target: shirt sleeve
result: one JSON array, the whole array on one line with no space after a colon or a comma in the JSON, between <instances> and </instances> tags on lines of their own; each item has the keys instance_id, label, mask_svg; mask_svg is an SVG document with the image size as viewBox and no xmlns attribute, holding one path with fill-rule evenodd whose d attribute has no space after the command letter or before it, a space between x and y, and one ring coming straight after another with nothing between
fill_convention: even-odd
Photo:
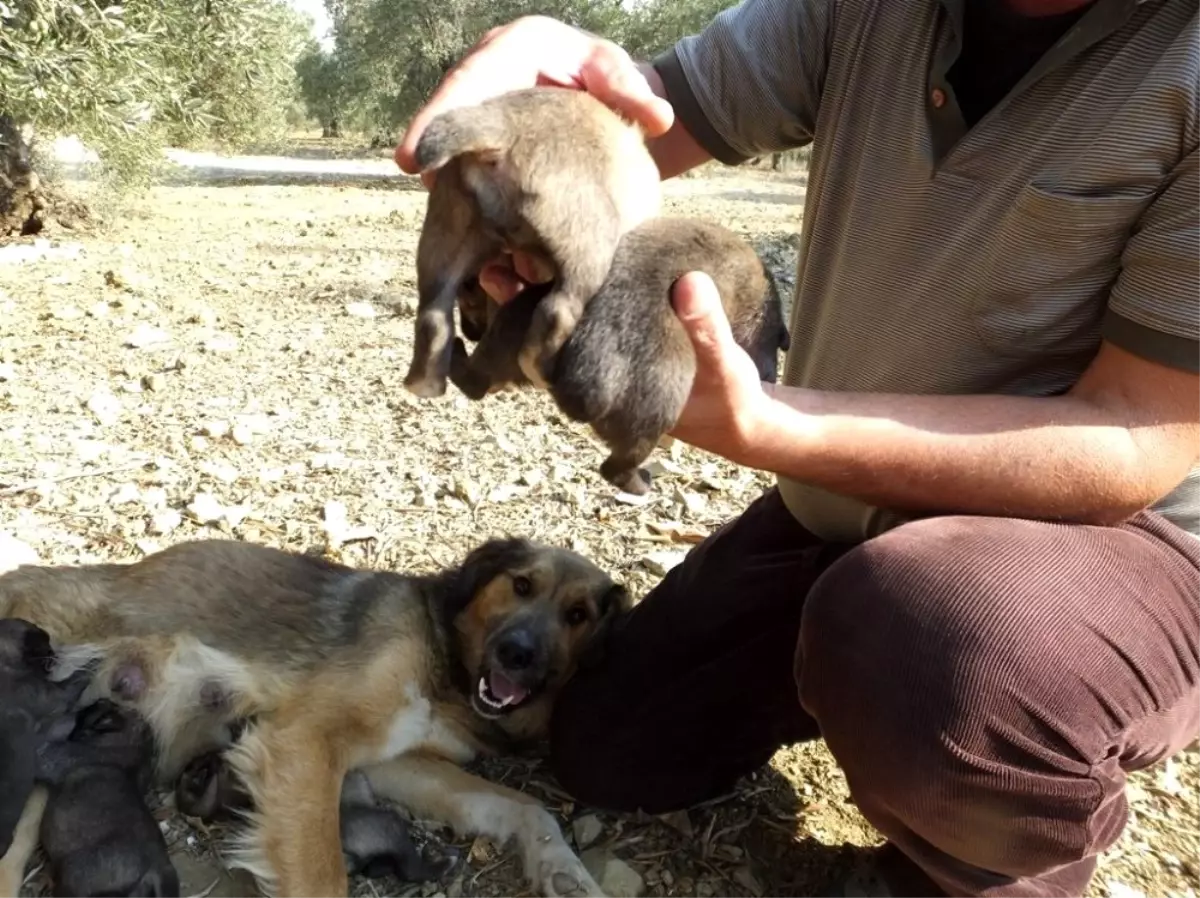
<instances>
[{"instance_id":1,"label":"shirt sleeve","mask_svg":"<svg viewBox=\"0 0 1200 898\"><path fill-rule=\"evenodd\" d=\"M1175 168L1167 185L1142 216L1125 248L1102 328L1104 338L1130 352L1153 361L1194 372L1200 371L1200 194L1200 160L1195 149Z\"/></svg>"},{"instance_id":2,"label":"shirt sleeve","mask_svg":"<svg viewBox=\"0 0 1200 898\"><path fill-rule=\"evenodd\" d=\"M827 64L836 0L746 0L718 14L701 33L683 38L653 62L679 119L701 146L717 160L733 166L754 157L807 145L813 136Z\"/></svg>"}]
</instances>

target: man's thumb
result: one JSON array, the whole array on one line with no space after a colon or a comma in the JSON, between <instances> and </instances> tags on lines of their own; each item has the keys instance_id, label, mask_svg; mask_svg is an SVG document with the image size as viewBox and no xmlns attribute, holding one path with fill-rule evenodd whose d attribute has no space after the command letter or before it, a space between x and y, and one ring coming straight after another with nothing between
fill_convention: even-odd
<instances>
[{"instance_id":1,"label":"man's thumb","mask_svg":"<svg viewBox=\"0 0 1200 898\"><path fill-rule=\"evenodd\" d=\"M733 338L729 323L724 311L718 289L710 277L702 272L688 272L675 282L672 293L672 299L675 311L691 340L699 361L703 364L706 358L712 362L721 362Z\"/></svg>"}]
</instances>

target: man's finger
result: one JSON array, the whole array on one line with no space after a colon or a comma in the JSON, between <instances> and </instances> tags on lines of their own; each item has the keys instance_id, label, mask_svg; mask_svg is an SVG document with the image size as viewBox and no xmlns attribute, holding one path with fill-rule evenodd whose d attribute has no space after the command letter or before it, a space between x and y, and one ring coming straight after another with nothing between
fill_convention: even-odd
<instances>
[{"instance_id":1,"label":"man's finger","mask_svg":"<svg viewBox=\"0 0 1200 898\"><path fill-rule=\"evenodd\" d=\"M699 365L723 364L730 345L735 346L730 325L724 311L716 285L708 275L702 272L689 272L677 280L672 291L672 302L677 315L691 339Z\"/></svg>"},{"instance_id":2,"label":"man's finger","mask_svg":"<svg viewBox=\"0 0 1200 898\"><path fill-rule=\"evenodd\" d=\"M581 68L582 87L603 103L641 126L649 137L657 137L667 132L674 122L674 110L667 101L653 93L649 84L624 52L614 45L600 44Z\"/></svg>"}]
</instances>

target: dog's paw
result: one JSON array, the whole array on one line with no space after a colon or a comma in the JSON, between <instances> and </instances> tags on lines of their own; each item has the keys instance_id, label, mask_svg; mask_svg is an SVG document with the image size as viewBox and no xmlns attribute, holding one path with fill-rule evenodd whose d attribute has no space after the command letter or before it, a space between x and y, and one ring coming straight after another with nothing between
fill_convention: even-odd
<instances>
[{"instance_id":1,"label":"dog's paw","mask_svg":"<svg viewBox=\"0 0 1200 898\"><path fill-rule=\"evenodd\" d=\"M419 398L430 399L441 397L446 393L447 387L446 379L431 375L422 375L418 374L407 377L404 382L405 388L411 393Z\"/></svg>"},{"instance_id":2,"label":"dog's paw","mask_svg":"<svg viewBox=\"0 0 1200 898\"><path fill-rule=\"evenodd\" d=\"M547 898L605 898L604 893L583 864L569 847L563 845L560 851L554 852L551 856L543 858L539 865L539 876L541 892Z\"/></svg>"}]
</instances>

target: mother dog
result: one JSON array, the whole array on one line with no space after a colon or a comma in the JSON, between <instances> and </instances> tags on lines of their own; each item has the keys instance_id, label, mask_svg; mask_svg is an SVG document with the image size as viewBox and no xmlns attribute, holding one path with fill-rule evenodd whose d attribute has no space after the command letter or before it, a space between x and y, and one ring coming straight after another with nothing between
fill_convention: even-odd
<instances>
[{"instance_id":1,"label":"mother dog","mask_svg":"<svg viewBox=\"0 0 1200 898\"><path fill-rule=\"evenodd\" d=\"M0 616L19 616L45 627L61 644L82 646L62 657L96 664L95 692L133 705L150 720L161 747L163 775L169 778L200 752L229 744L231 725L252 721L226 754L254 801L254 810L233 861L252 871L266 891L292 895L346 895L348 883L339 837L338 804L343 778L350 769L363 769L377 794L424 818L502 842L515 837L533 885L547 895L602 894L547 811L528 796L473 776L460 767L479 754L542 736L555 695L590 651L598 651L605 627L631 603L627 591L578 554L517 539L486 541L456 568L426 577L357 569L231 539L183 543L133 563L73 567L25 566L0 578ZM15 843L3 867L19 873L32 846Z\"/></svg>"}]
</instances>

